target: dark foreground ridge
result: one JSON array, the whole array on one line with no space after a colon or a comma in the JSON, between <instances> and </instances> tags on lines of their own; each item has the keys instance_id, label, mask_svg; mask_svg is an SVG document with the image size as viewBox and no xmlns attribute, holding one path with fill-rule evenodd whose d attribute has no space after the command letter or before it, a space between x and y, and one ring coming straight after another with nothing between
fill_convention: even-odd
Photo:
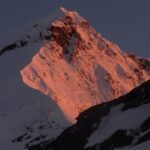
<instances>
[{"instance_id":1,"label":"dark foreground ridge","mask_svg":"<svg viewBox=\"0 0 150 150\"><path fill-rule=\"evenodd\" d=\"M102 122L103 117L108 117L111 112L111 110L117 106L119 106L119 112L118 110L119 115L121 115L125 112L127 112L131 110L133 110L133 112L139 110L142 114L142 109L144 109L150 107L150 80L140 86L136 88L126 95L119 98L115 100L92 107L89 109L83 112L79 115L77 119L77 123L70 127L64 130L64 132L57 138L54 141L50 142L49 141L41 143L37 145L34 145L28 148L30 150L112 150L116 148L122 148L127 147L127 149L138 145L149 140L150 140L150 114L149 112L148 115L145 120L140 123L141 124L136 124L136 127L131 129L131 128L124 129L119 127L116 131L103 141L99 143L97 143L91 146L85 146L88 142L89 137L96 131ZM141 116L135 116L134 120L136 121ZM118 124L120 124L122 120L119 121ZM129 120L127 120L127 123L129 123ZM143 147L143 150L147 149ZM150 108L148 111L150 112Z\"/></svg>"}]
</instances>

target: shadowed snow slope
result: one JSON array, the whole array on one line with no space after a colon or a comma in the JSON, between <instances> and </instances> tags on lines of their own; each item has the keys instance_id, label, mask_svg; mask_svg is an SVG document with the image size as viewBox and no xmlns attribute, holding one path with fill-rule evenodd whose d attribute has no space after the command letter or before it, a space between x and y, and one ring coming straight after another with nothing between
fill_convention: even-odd
<instances>
[{"instance_id":1,"label":"shadowed snow slope","mask_svg":"<svg viewBox=\"0 0 150 150\"><path fill-rule=\"evenodd\" d=\"M48 39L47 32L47 28L51 21L56 17L52 16L43 18L33 22L21 28L0 36L0 150L22 150L29 145L47 139L55 138L69 123L68 123L57 105L48 97L35 90L32 90L22 82L20 70L28 64L32 58L37 52L40 48L44 40Z\"/></svg>"},{"instance_id":2,"label":"shadowed snow slope","mask_svg":"<svg viewBox=\"0 0 150 150\"><path fill-rule=\"evenodd\" d=\"M58 137L54 141L50 142L45 142L45 145L40 144L29 148L29 150L35 150L35 148L39 148L37 150L52 150L149 150L150 144L150 80L136 88L126 95L122 96L115 100L94 106L87 110L81 113L77 118L77 123L72 126L68 128Z\"/></svg>"},{"instance_id":3,"label":"shadowed snow slope","mask_svg":"<svg viewBox=\"0 0 150 150\"><path fill-rule=\"evenodd\" d=\"M57 20L53 22L49 28L50 38L41 48L39 52L33 57L32 62L21 71L21 74L24 82L29 86L40 91L55 100L58 105L70 121L74 121L76 116L81 112L90 107L97 104L108 101L122 95L126 93L143 82L149 79L150 75L150 63L149 59L145 59L139 58L132 54L127 54L123 53L117 45L109 41L104 38L91 27L86 20L79 16L76 12L72 11L68 11L63 8L60 9L64 12L64 16Z\"/></svg>"}]
</instances>

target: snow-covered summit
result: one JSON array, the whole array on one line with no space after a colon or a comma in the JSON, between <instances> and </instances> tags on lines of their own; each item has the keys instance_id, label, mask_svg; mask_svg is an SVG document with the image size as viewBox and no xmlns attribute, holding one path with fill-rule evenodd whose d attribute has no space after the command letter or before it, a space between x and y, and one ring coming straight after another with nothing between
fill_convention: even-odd
<instances>
[{"instance_id":1,"label":"snow-covered summit","mask_svg":"<svg viewBox=\"0 0 150 150\"><path fill-rule=\"evenodd\" d=\"M123 53L117 45L107 40L94 30L85 19L82 18L77 12L71 11L61 8L61 9L64 14L65 15L53 22L48 29L49 36L49 40L43 44L39 51L33 58L31 63L24 68L21 72L22 77L24 82L29 86L40 91L46 95L50 97L55 101L66 116L70 121L74 121L76 117L79 113L92 106L100 103L108 101L124 94L128 92L132 89L150 78L150 60L148 59L139 58L132 54L127 54Z\"/></svg>"}]
</instances>

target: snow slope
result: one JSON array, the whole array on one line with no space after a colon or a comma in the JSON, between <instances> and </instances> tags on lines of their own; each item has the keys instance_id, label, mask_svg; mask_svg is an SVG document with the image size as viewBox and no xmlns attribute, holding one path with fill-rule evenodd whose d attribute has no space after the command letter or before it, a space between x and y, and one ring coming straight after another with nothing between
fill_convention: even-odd
<instances>
[{"instance_id":1,"label":"snow slope","mask_svg":"<svg viewBox=\"0 0 150 150\"><path fill-rule=\"evenodd\" d=\"M66 129L53 141L45 144L44 146L40 144L36 146L39 146L39 150L42 150L42 147L45 147L45 150L149 150L150 144L150 80L140 86L136 88L126 95L122 96L115 100L94 106L86 110L80 114L77 118L77 123L70 127ZM28 150L34 150L35 147L32 147Z\"/></svg>"},{"instance_id":2,"label":"snow slope","mask_svg":"<svg viewBox=\"0 0 150 150\"><path fill-rule=\"evenodd\" d=\"M26 84L34 89L38 90L47 95L54 100L68 119L73 123L79 113L94 105L111 100L128 92L135 87L139 85L150 78L150 59L145 59L139 58L132 54L127 54L123 53L117 45L107 40L94 30L85 19L82 18L77 12L71 11L61 8L61 9L64 14L65 15L52 23L49 29L50 33L50 40L45 43L40 49L38 53L32 58L32 62L23 69L21 73L23 80Z\"/></svg>"},{"instance_id":3,"label":"snow slope","mask_svg":"<svg viewBox=\"0 0 150 150\"><path fill-rule=\"evenodd\" d=\"M47 97L34 90L32 90L25 85L22 81L20 73L20 70L28 64L32 58L37 52L40 48L43 42L45 42L48 37L46 33L48 27L50 23L56 16L48 16L48 17L37 20L30 23L25 26L8 33L0 37L0 150L11 150L9 149L17 150L23 150L27 146L40 141L53 138L59 134L64 128L70 124L65 118L59 109L53 101Z\"/></svg>"}]
</instances>

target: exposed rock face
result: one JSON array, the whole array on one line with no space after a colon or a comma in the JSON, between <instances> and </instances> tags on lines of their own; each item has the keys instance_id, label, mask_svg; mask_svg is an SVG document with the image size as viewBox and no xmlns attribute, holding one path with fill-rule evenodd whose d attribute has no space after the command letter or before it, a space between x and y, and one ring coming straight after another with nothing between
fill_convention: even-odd
<instances>
[{"instance_id":1,"label":"exposed rock face","mask_svg":"<svg viewBox=\"0 0 150 150\"><path fill-rule=\"evenodd\" d=\"M63 8L61 8L65 16L53 22L49 30L51 34L49 41L46 42L40 50L33 58L32 62L21 71L21 74L24 82L29 86L40 91L45 94L49 96L55 100L64 113L70 121L74 121L79 113L94 105L111 100L128 92L132 89L150 78L150 60L138 58L134 55L124 54L117 45L109 41L104 38L91 27L86 20L79 16L76 12L68 11Z\"/></svg>"},{"instance_id":2,"label":"exposed rock face","mask_svg":"<svg viewBox=\"0 0 150 150\"><path fill-rule=\"evenodd\" d=\"M126 95L112 101L101 104L94 106L80 114L77 119L77 123L70 127L64 130L62 134L52 142L47 142L37 145L30 147L29 150L61 150L116 150L114 149L121 150L148 150L150 146L150 81L148 81L140 86L141 87L136 88Z\"/></svg>"}]
</instances>

